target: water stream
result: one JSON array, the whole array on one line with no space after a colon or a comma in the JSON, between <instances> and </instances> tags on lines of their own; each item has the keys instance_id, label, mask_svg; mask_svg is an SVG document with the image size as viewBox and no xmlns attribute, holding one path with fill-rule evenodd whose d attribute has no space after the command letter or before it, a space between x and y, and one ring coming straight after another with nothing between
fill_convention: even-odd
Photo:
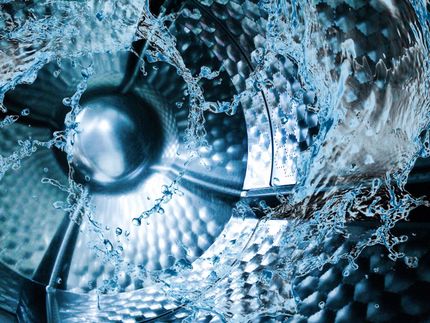
<instances>
[{"instance_id":1,"label":"water stream","mask_svg":"<svg viewBox=\"0 0 430 323\"><path fill-rule=\"evenodd\" d=\"M58 148L66 154L69 164L68 183L59 183L54 179L45 178L41 180L66 192L69 198L55 206L72 214L73 220L86 222L87 233L93 235L93 249L101 261L113 264L116 272L97 289L99 294L119 292L118 278L124 271L161 285L165 292L194 311L189 321L208 311L225 320L224 305L211 303L211 290L222 287L222 279L190 284L171 281L167 270L152 272L125 262L121 254L127 245L122 238L133 241L133 237L119 227L115 228L118 241L111 241L105 234L105 225L93 216L90 196L83 185L76 182L72 168L74 139L79 127L76 117L82 109L80 101L94 73L91 61L94 53L130 50L131 40L146 40L140 73L145 74L155 63L173 66L186 85L184 100L188 113L188 121L185 138L188 151L184 169L171 184L152 188L158 197L151 208L142 210L140 214L130 214L129 221L140 227L148 217L164 216L163 206L181 194L178 184L186 173L187 164L200 161L200 150L206 148L205 112L235 115L241 103L263 91L276 91L276 83L270 71L287 59L296 63L301 88L296 89L290 101L297 105L305 100L317 116L320 127L313 143L306 150L293 153L297 183L289 194L278 193L278 204L269 206L263 201L251 206L245 198L238 203L234 212L238 214L260 212L265 213L255 230L265 230L265 222L274 219L288 219L288 224L277 235L284 250L279 261L283 266L266 270L262 280L278 275L287 281L330 263L347 259L343 274L347 276L356 268L355 260L364 249L380 243L386 247L392 260L403 259L412 267L420 260L401 253L397 247L409 237L394 235L393 229L399 221L407 220L411 211L421 205L429 205L425 199L412 196L405 188L409 174L418 158L427 158L430 153L430 90L429 14L423 1L398 2L380 1L379 5L387 12L398 33L390 45L380 44L382 54L378 52L378 44L373 44L367 56L360 53L360 45L346 30L341 36L330 38L333 26L327 22L331 2L299 0L260 0L257 5L267 16L263 41L254 58L256 63L246 82L246 89L233 96L230 100L207 101L201 83L203 79L216 80L221 73L202 65L196 76L180 54L176 37L169 31L179 15L195 21L201 18L201 12L187 10L157 17L150 11L149 0L142 2L136 1L42 1L31 6L17 3L15 10L8 10L16 1L0 1L0 107L5 114L9 108L1 102L6 93L20 84L31 84L36 80L38 71L49 62L58 62L59 72L63 60L74 60L83 75L74 95L63 99L64 108L69 109L65 121L65 130L54 133L52 138L46 142L27 138L19 141L13 154L0 157L0 181L5 173L18 171L21 162L40 149ZM332 254L323 253L322 247L328 236L350 237L348 223L370 219L379 224L344 251ZM13 126L20 121L21 115L9 114L0 123L0 129ZM177 277L190 270L192 264L176 262L172 269ZM268 307L261 308L261 312L276 312L280 303L274 302ZM213 272L219 277L224 269L215 262ZM254 317L248 315L236 319L248 320ZM362 29L373 28L363 22ZM228 258L241 257L233 253Z\"/></svg>"}]
</instances>

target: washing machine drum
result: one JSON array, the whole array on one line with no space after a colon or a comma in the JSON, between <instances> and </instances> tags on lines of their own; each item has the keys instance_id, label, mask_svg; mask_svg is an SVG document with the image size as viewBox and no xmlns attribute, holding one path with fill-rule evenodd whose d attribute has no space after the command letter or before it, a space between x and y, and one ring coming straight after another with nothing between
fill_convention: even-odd
<instances>
[{"instance_id":1,"label":"washing machine drum","mask_svg":"<svg viewBox=\"0 0 430 323\"><path fill-rule=\"evenodd\" d=\"M258 0L149 2L153 13L141 9L148 3L131 0L107 3L97 1L24 5L10 1L0 5L5 23L1 30L9 29L8 38L0 39L1 67L7 66L2 82L5 112L1 131L0 210L0 307L10 313L16 313L20 321L170 321L265 320L284 321L298 310L290 279L279 274L279 269L287 265L282 257L289 220L283 218L264 220L243 203L244 198L286 194L297 181L297 157L312 146L320 130L317 114L320 104L317 94L303 79L300 63L294 56L274 57L270 67L265 70L268 88L249 81L255 74L268 38L269 12ZM329 66L332 79L339 80L342 73L341 56L349 39L353 41L356 55L374 71L381 58L388 63L401 55L400 48L411 46L398 34L390 6L384 2L359 3L321 1L317 6L317 15L330 49L320 57ZM169 56L158 55L156 46L170 41L159 37L164 29L169 32L184 65L199 86L209 107L203 112L193 109L192 89ZM369 93L379 84L358 74L346 84L350 106L354 108L366 104L362 92ZM224 111L217 109L235 98L238 106ZM333 273L321 278L342 284L342 278ZM340 247L330 240L325 248L327 254ZM27 31L17 36L12 33L19 29ZM347 310L343 317L354 317ZM317 297L308 303L319 304ZM383 42L369 41L370 36ZM320 306L312 313L325 310Z\"/></svg>"}]
</instances>

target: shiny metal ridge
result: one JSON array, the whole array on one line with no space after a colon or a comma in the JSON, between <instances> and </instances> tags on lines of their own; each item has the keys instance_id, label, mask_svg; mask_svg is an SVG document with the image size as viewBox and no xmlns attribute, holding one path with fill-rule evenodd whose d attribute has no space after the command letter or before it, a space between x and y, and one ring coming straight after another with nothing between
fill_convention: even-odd
<instances>
[{"instance_id":1,"label":"shiny metal ridge","mask_svg":"<svg viewBox=\"0 0 430 323\"><path fill-rule=\"evenodd\" d=\"M310 89L292 102L302 84L294 57L275 62L269 78L278 86L241 101L240 109L233 116L205 112L206 146L200 150L201 158L189 164L185 137L188 115L187 106L177 107L183 100L186 85L174 68L162 63L147 64L145 76L140 72L146 42L134 39L139 17L133 16L134 26L120 36L130 40L130 49L107 53L94 52L91 59L94 72L80 101L83 110L77 116L79 128L73 144L72 171L91 197L94 219L103 224L106 239L124 245L122 260L143 271L120 273L117 294L99 294L96 289L116 274L110 263L96 257L91 247L94 236L87 221L81 221L81 209L71 213L51 206L67 198L67 193L43 182L40 178L52 178L65 184L69 172L66 154L56 148L38 151L22 163L18 174L7 174L0 182L0 305L5 321L16 319L21 322L118 322L181 321L192 314L187 306L189 299L165 293L166 283L178 287L177 294L187 291L196 299L211 300L224 310L231 322L246 315L254 322L311 321L393 320L430 317L430 309L427 303L415 299L430 284L427 222L398 229L418 234L405 247L423 256L423 262L411 271L380 258L381 250L375 247L359 258L361 270L348 277L343 277L341 263L290 281L280 276L270 276L268 269L286 266L282 259L289 254L284 248L289 220L284 218L264 220L252 213L238 214L232 210L241 198L270 200L275 194L287 194L296 183L296 157L312 145L321 126L317 117L318 99ZM188 9L201 11L201 19L194 20L180 15L170 28L182 56L196 75L202 65L221 71L218 79L201 81L208 101L228 100L248 87L246 80L254 70L256 54L261 47L267 15L258 5L258 1L245 0L193 1L163 2L162 14ZM356 2L352 1L320 1L318 8L319 16L334 50L330 54L331 73L340 76L340 43L354 38L357 55L367 60L370 69L375 70L380 58L388 63L401 56L400 48L410 45L399 34L386 1ZM0 130L1 155L13 152L17 140L23 138L46 140L56 131L62 131L68 108L62 100L74 94L83 75L71 59L62 61L60 74L56 62L47 63L38 73L34 83L20 85L7 93L5 104L11 114L19 114L25 106L31 111L12 127ZM366 104L364 93L375 91L376 83L357 74L348 82L346 105L352 111ZM166 186L182 174L177 193L158 215L143 219L140 227L133 225L132 218L151 208ZM352 224L352 240L331 237L308 253L335 254L346 248L372 224ZM423 161L411 178L418 183L428 183L427 164ZM195 318L200 322L219 322L219 314L208 311L205 317ZM396 309L379 316L373 305L385 303ZM87 42L97 44L97 35L90 33ZM275 304L277 312L263 312ZM362 180L361 175L354 174L353 180ZM369 42L370 36L383 41ZM138 7L137 1L130 1L130 6ZM259 278L268 276L264 285ZM393 276L408 273L396 280Z\"/></svg>"}]
</instances>

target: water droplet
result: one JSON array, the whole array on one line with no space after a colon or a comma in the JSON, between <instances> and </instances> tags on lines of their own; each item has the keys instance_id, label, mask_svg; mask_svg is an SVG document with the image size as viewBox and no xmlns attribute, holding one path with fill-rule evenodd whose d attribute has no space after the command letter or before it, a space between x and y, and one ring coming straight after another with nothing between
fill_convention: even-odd
<instances>
[{"instance_id":1,"label":"water droplet","mask_svg":"<svg viewBox=\"0 0 430 323\"><path fill-rule=\"evenodd\" d=\"M417 268L418 266L418 258L416 257L411 257L408 256L404 257L405 264L409 267L412 268Z\"/></svg>"},{"instance_id":2,"label":"water droplet","mask_svg":"<svg viewBox=\"0 0 430 323\"><path fill-rule=\"evenodd\" d=\"M64 106L69 106L67 107L71 106L71 102L72 102L70 98L66 97L68 98L64 98L62 101L62 102Z\"/></svg>"},{"instance_id":3,"label":"water droplet","mask_svg":"<svg viewBox=\"0 0 430 323\"><path fill-rule=\"evenodd\" d=\"M376 303L374 306L377 310L380 306L379 305L379 304Z\"/></svg>"},{"instance_id":4,"label":"water droplet","mask_svg":"<svg viewBox=\"0 0 430 323\"><path fill-rule=\"evenodd\" d=\"M407 235L403 235L399 237L399 241L402 242L406 242L408 240L408 236Z\"/></svg>"},{"instance_id":5,"label":"water droplet","mask_svg":"<svg viewBox=\"0 0 430 323\"><path fill-rule=\"evenodd\" d=\"M12 164L12 169L14 170L18 170L21 166L21 165L20 161L17 162Z\"/></svg>"},{"instance_id":6,"label":"water droplet","mask_svg":"<svg viewBox=\"0 0 430 323\"><path fill-rule=\"evenodd\" d=\"M50 170L46 167L44 169L43 167L43 172L46 173Z\"/></svg>"},{"instance_id":7,"label":"water droplet","mask_svg":"<svg viewBox=\"0 0 430 323\"><path fill-rule=\"evenodd\" d=\"M134 218L132 221L132 223L136 226L140 226L141 224L141 219L139 218Z\"/></svg>"},{"instance_id":8,"label":"water droplet","mask_svg":"<svg viewBox=\"0 0 430 323\"><path fill-rule=\"evenodd\" d=\"M27 116L30 115L30 109L26 108L27 109L23 109L21 112L22 117L23 116Z\"/></svg>"},{"instance_id":9,"label":"water droplet","mask_svg":"<svg viewBox=\"0 0 430 323\"><path fill-rule=\"evenodd\" d=\"M320 301L318 304L319 308L322 309L325 307L325 302L324 301Z\"/></svg>"},{"instance_id":10,"label":"water droplet","mask_svg":"<svg viewBox=\"0 0 430 323\"><path fill-rule=\"evenodd\" d=\"M53 203L53 207L56 209L62 209L64 205L64 202L62 201L56 201Z\"/></svg>"},{"instance_id":11,"label":"water droplet","mask_svg":"<svg viewBox=\"0 0 430 323\"><path fill-rule=\"evenodd\" d=\"M111 252L112 250L113 252L113 246L111 242L107 239L106 238L103 242L106 247L107 251Z\"/></svg>"},{"instance_id":12,"label":"water droplet","mask_svg":"<svg viewBox=\"0 0 430 323\"><path fill-rule=\"evenodd\" d=\"M115 231L116 235L118 236L122 234L122 229L118 227L117 227Z\"/></svg>"}]
</instances>

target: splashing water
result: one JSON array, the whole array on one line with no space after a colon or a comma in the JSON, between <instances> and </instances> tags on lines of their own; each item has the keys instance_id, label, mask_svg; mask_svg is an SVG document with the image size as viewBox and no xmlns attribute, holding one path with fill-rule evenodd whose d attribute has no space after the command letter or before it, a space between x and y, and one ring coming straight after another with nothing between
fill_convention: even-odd
<instances>
[{"instance_id":1,"label":"splashing water","mask_svg":"<svg viewBox=\"0 0 430 323\"><path fill-rule=\"evenodd\" d=\"M416 159L430 156L430 92L429 17L424 2L399 3L397 8L384 1L379 4L390 16L400 36L394 37L391 45L377 44L364 55L349 28L340 22L335 26L327 17L330 5L324 2L271 0L259 1L258 6L266 15L263 45L254 54L255 67L246 80L246 87L228 101L207 102L201 80L216 79L221 74L203 65L195 76L182 57L175 37L169 30L180 14L195 21L201 18L200 12L186 9L174 14L154 16L147 0L141 9L135 1L93 2L61 2L51 1L36 6L36 10L19 9L20 15L8 13L7 3L2 6L0 32L0 109L8 111L2 102L5 94L19 84L30 84L34 82L40 69L50 61L68 58L78 60L98 52L114 52L131 49L132 40L146 40L141 73L145 74L149 64L160 63L171 65L185 82L189 110L185 139L189 153L185 166L200 158L199 150L206 146L205 112L234 115L243 102L261 92L280 95L272 70L286 61L293 61L297 67L300 88L294 89L291 105L307 102L307 108L317 114L320 126L318 135L308 149L293 154L297 183L288 195L277 192L278 204L270 207L265 201L258 201L257 208L246 199L240 200L233 212L243 216L259 212L263 214L254 232L268 230L264 223L273 219L288 219L288 223L277 234L283 250L279 257L280 268L265 271L261 278L263 284L277 275L287 282L329 263L336 263L343 259L349 261L342 273L346 276L357 267L355 260L365 248L378 244L385 245L392 260L405 257L406 264L416 266L417 260L398 251L398 246L408 238L391 233L397 222L406 220L414 208L428 204L424 198L415 198L404 188ZM185 279L171 280L171 276L186 277L193 268L193 264L181 261L165 271L149 272L124 261L122 253L124 247L120 239L128 239L128 233L116 227L117 243L105 237L104 225L94 218L88 191L74 180L72 167L74 139L78 132L77 115L83 110L80 101L94 72L91 65L81 66L82 78L74 95L63 100L63 105L70 109L65 119L65 131L55 132L51 140L44 142L29 138L18 142L17 150L10 156L0 158L0 180L5 173L20 168L20 161L31 156L39 148L58 148L66 154L69 168L68 185L63 185L53 179L43 179L44 183L52 185L68 193L67 201L57 206L72 214L72 221L87 221L90 234L94 236L92 248L102 261L114 264L114 273L98 290L99 294L119 291L119 277L123 272L144 276L146 281L160 287L166 294L191 310L190 321L208 312L224 320L227 306L221 301L215 304L211 298L237 264L232 260L230 267L214 262L212 271L207 280L191 283ZM350 237L348 222L375 219L379 224L344 251L332 254L321 252L327 237L340 235L345 240ZM131 214L130 221L139 226L143 220L152 216L164 216L163 205L174 199L186 170L168 185L153 190L162 192L153 207L137 216ZM221 255L227 259L240 259L244 248L233 247ZM20 119L18 115L7 115L0 123L0 128L11 127ZM274 301L268 307L261 307L260 312L275 312L285 306ZM234 318L250 321L260 313L253 313ZM97 41L87 42L88 34L97 35ZM372 27L363 23L359 28L365 33ZM237 245L245 246L247 242L239 237ZM45 15L48 8L57 15ZM383 46L382 55L377 49Z\"/></svg>"}]
</instances>

